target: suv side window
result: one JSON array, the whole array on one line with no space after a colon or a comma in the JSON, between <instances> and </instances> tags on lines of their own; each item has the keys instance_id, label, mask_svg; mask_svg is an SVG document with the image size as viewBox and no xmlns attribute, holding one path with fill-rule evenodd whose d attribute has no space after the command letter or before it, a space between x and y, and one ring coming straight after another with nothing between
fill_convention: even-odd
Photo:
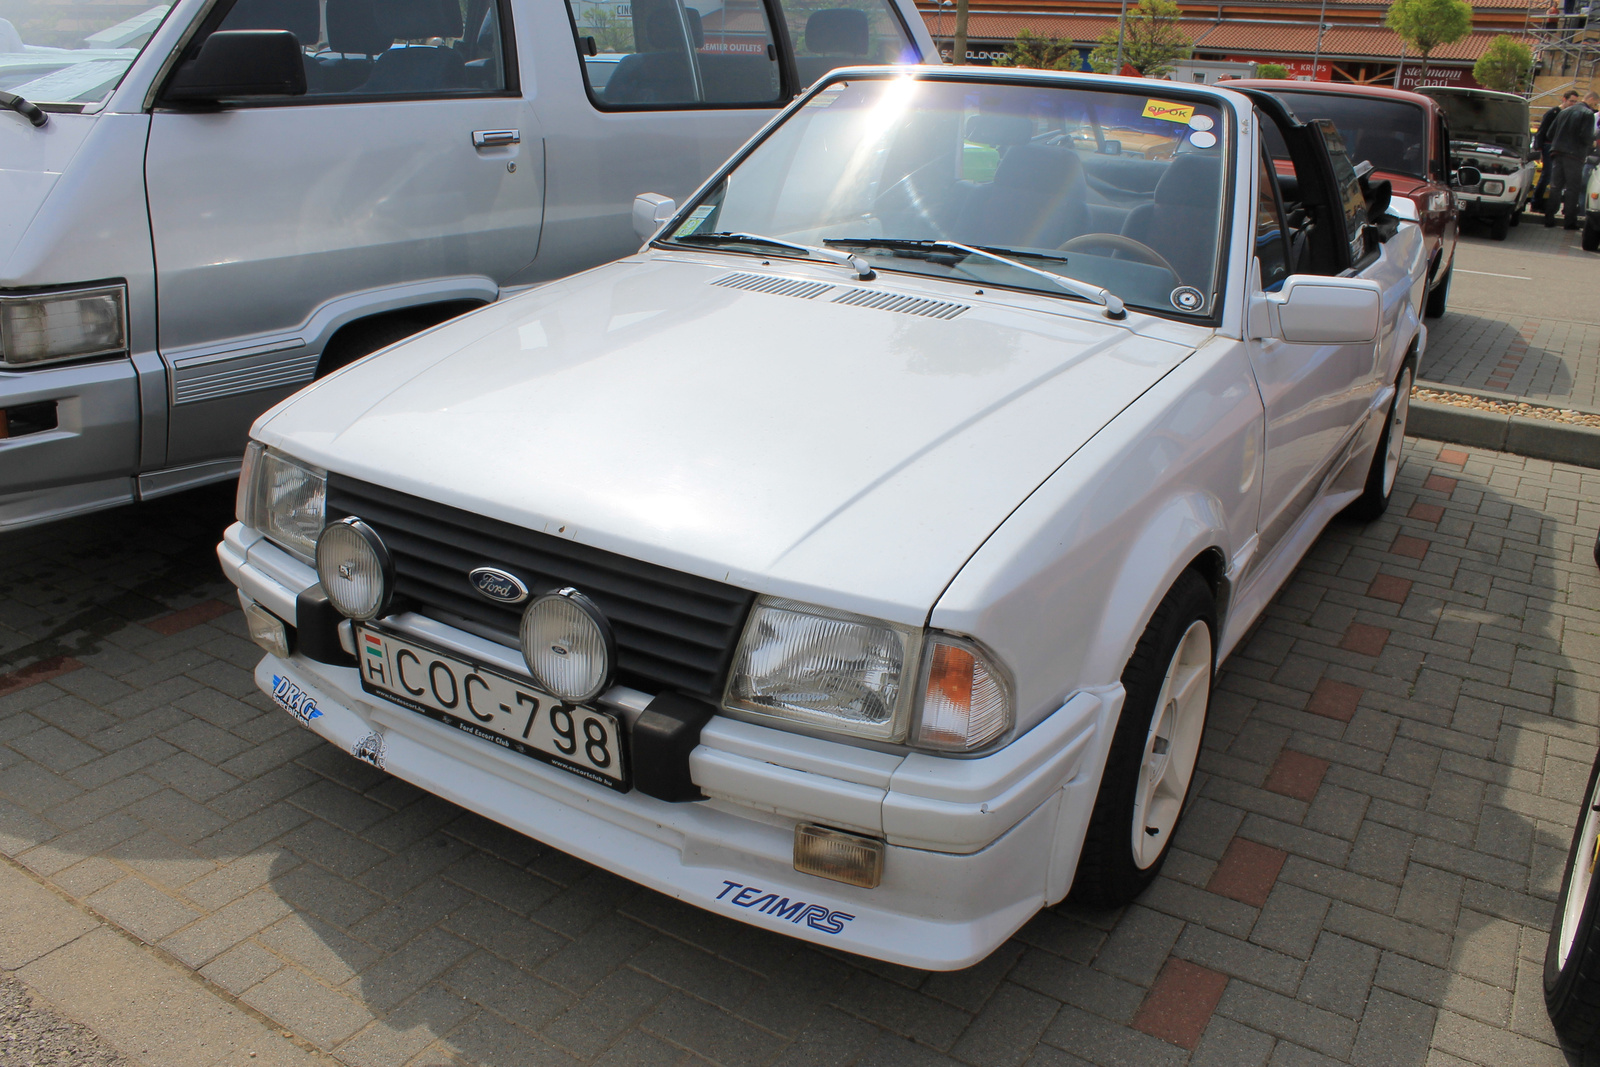
<instances>
[{"instance_id":1,"label":"suv side window","mask_svg":"<svg viewBox=\"0 0 1600 1067\"><path fill-rule=\"evenodd\" d=\"M1279 199L1276 172L1268 156L1263 151L1258 168L1258 193L1256 213L1254 247L1256 256L1260 262L1262 288L1268 291L1276 291L1291 273L1291 269L1287 231Z\"/></svg>"},{"instance_id":2,"label":"suv side window","mask_svg":"<svg viewBox=\"0 0 1600 1067\"><path fill-rule=\"evenodd\" d=\"M789 37L795 49L798 78L802 88L807 87L828 72L842 66L876 64L917 63L921 58L895 8L888 0L780 0Z\"/></svg>"},{"instance_id":3,"label":"suv side window","mask_svg":"<svg viewBox=\"0 0 1600 1067\"><path fill-rule=\"evenodd\" d=\"M500 9L496 0L237 0L215 30L282 29L293 33L301 45L306 69L307 93L290 102L331 103L353 98L428 97L498 93L508 89Z\"/></svg>"},{"instance_id":4,"label":"suv side window","mask_svg":"<svg viewBox=\"0 0 1600 1067\"><path fill-rule=\"evenodd\" d=\"M755 0L676 0L567 0L591 97L597 106L610 110L640 110L670 108L775 106L782 98L778 51L763 2Z\"/></svg>"}]
</instances>

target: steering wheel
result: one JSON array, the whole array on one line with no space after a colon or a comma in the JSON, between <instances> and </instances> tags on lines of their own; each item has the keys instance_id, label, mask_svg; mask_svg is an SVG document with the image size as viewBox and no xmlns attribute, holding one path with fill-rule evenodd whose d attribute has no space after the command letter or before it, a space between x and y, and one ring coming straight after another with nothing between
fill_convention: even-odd
<instances>
[{"instance_id":1,"label":"steering wheel","mask_svg":"<svg viewBox=\"0 0 1600 1067\"><path fill-rule=\"evenodd\" d=\"M1178 273L1160 253L1139 241L1115 233L1090 233L1073 238L1058 246L1058 252L1084 251L1100 248L1128 253L1135 261L1166 269L1177 279Z\"/></svg>"}]
</instances>

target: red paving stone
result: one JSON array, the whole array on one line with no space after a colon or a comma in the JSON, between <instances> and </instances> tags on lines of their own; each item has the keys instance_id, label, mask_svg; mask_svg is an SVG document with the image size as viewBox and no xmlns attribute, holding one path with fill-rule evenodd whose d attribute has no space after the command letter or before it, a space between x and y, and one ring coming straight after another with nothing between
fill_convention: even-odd
<instances>
[{"instance_id":1,"label":"red paving stone","mask_svg":"<svg viewBox=\"0 0 1600 1067\"><path fill-rule=\"evenodd\" d=\"M218 600L209 600L147 622L143 625L164 636L170 636L196 626L213 620L239 608L237 603L228 603Z\"/></svg>"},{"instance_id":2,"label":"red paving stone","mask_svg":"<svg viewBox=\"0 0 1600 1067\"><path fill-rule=\"evenodd\" d=\"M1423 483L1423 488L1432 491L1448 495L1453 492L1458 483L1458 479L1432 473Z\"/></svg>"},{"instance_id":3,"label":"red paving stone","mask_svg":"<svg viewBox=\"0 0 1600 1067\"><path fill-rule=\"evenodd\" d=\"M1393 554L1418 559L1424 559L1430 546L1430 542L1410 535L1398 534L1389 550Z\"/></svg>"},{"instance_id":4,"label":"red paving stone","mask_svg":"<svg viewBox=\"0 0 1600 1067\"><path fill-rule=\"evenodd\" d=\"M1281 752L1264 785L1267 790L1309 803L1313 800L1329 766L1329 761L1292 750L1286 749Z\"/></svg>"},{"instance_id":5,"label":"red paving stone","mask_svg":"<svg viewBox=\"0 0 1600 1067\"><path fill-rule=\"evenodd\" d=\"M1438 454L1438 461L1445 464L1461 466L1470 458L1468 454L1455 449L1443 448Z\"/></svg>"},{"instance_id":6,"label":"red paving stone","mask_svg":"<svg viewBox=\"0 0 1600 1067\"><path fill-rule=\"evenodd\" d=\"M1353 717L1364 690L1359 687L1323 677L1318 683L1306 707L1309 712L1348 723Z\"/></svg>"},{"instance_id":7,"label":"red paving stone","mask_svg":"<svg viewBox=\"0 0 1600 1067\"><path fill-rule=\"evenodd\" d=\"M0 674L0 698L35 684L52 679L81 668L83 664L69 656L58 656L36 662L31 665L6 674Z\"/></svg>"},{"instance_id":8,"label":"red paving stone","mask_svg":"<svg viewBox=\"0 0 1600 1067\"><path fill-rule=\"evenodd\" d=\"M1392 631L1387 629L1359 622L1352 622L1347 629L1338 647L1344 650L1375 657L1381 654Z\"/></svg>"},{"instance_id":9,"label":"red paving stone","mask_svg":"<svg viewBox=\"0 0 1600 1067\"><path fill-rule=\"evenodd\" d=\"M1132 1026L1145 1033L1192 1051L1196 1048L1227 985L1228 976L1188 961L1169 957L1132 1021Z\"/></svg>"},{"instance_id":10,"label":"red paving stone","mask_svg":"<svg viewBox=\"0 0 1600 1067\"><path fill-rule=\"evenodd\" d=\"M1259 908L1264 905L1287 857L1288 852L1236 836L1230 843L1206 887L1209 891Z\"/></svg>"},{"instance_id":11,"label":"red paving stone","mask_svg":"<svg viewBox=\"0 0 1600 1067\"><path fill-rule=\"evenodd\" d=\"M1374 598L1401 604L1406 600L1412 585L1411 580L1380 573L1374 579L1369 587L1367 595Z\"/></svg>"},{"instance_id":12,"label":"red paving stone","mask_svg":"<svg viewBox=\"0 0 1600 1067\"><path fill-rule=\"evenodd\" d=\"M1442 519L1445 510L1443 506L1418 502L1413 504L1408 513L1408 517L1431 523L1437 523Z\"/></svg>"}]
</instances>

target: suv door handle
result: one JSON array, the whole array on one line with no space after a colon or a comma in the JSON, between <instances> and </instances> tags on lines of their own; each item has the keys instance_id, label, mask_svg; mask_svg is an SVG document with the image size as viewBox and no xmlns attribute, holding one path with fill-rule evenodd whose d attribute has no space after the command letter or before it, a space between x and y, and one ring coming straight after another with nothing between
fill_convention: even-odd
<instances>
[{"instance_id":1,"label":"suv door handle","mask_svg":"<svg viewBox=\"0 0 1600 1067\"><path fill-rule=\"evenodd\" d=\"M520 143L520 131L513 129L507 130L487 130L473 131L472 136L473 143L476 148L495 147Z\"/></svg>"}]
</instances>

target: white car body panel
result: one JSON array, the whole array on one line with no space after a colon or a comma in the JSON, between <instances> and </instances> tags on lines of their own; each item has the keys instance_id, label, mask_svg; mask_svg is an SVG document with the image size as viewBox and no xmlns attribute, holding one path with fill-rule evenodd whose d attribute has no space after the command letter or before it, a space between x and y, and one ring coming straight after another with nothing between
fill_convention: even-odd
<instances>
[{"instance_id":1,"label":"white car body panel","mask_svg":"<svg viewBox=\"0 0 1600 1067\"><path fill-rule=\"evenodd\" d=\"M350 750L379 736L387 771L608 869L727 917L915 967L968 966L1070 888L1123 698L1121 672L1152 613L1181 571L1197 563L1215 579L1220 603L1219 660L1233 648L1333 515L1362 491L1403 362L1425 342L1418 311L1427 277L1421 231L1405 220L1360 273L1382 291L1380 333L1366 345L1265 347L1244 327L1257 286L1250 224L1232 226L1218 326L1209 329L1132 310L1124 323L1081 301L884 272L872 287L971 307L953 319L926 318L712 285L744 272L850 288L864 284L829 263L656 249L488 307L340 372L262 416L253 436L308 463L447 505L747 589L972 636L1011 671L1017 723L995 748L964 759L714 716L688 760L694 782L709 799L683 805L611 791L449 729L363 691L354 668L270 656L257 672L264 689L283 676L315 696L323 713L304 725ZM218 554L244 596L291 623L315 572L252 530L231 527ZM883 839L885 881L871 891L794 873L793 828L814 821ZM435 621L400 615L385 624L515 674L521 653ZM1265 362L1296 357L1322 377L1270 424L1278 394ZM1243 160L1259 153L1250 101L1235 92L1197 88L1233 110ZM1232 187L1234 218L1253 220L1256 181L1247 167ZM632 723L650 695L616 689L599 702ZM817 923L767 914L779 898L819 903ZM1303 385L1285 370L1280 392Z\"/></svg>"}]
</instances>

